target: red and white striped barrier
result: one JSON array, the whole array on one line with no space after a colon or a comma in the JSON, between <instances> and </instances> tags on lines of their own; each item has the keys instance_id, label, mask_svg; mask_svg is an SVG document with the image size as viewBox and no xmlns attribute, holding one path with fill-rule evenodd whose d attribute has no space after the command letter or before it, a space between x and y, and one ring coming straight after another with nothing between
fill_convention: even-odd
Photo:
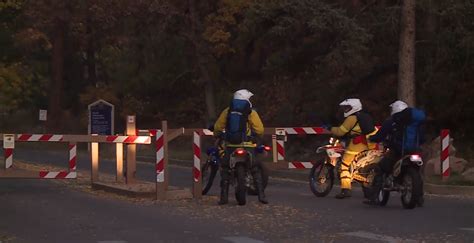
<instances>
[{"instance_id":1,"label":"red and white striped barrier","mask_svg":"<svg viewBox=\"0 0 474 243\"><path fill-rule=\"evenodd\" d=\"M311 162L289 162L289 169L311 169L313 167L313 163Z\"/></svg>"},{"instance_id":2,"label":"red and white striped barrier","mask_svg":"<svg viewBox=\"0 0 474 243\"><path fill-rule=\"evenodd\" d=\"M137 129L136 131L136 135L139 135L140 133L144 133L151 137L157 136L157 131L158 133L159 129Z\"/></svg>"},{"instance_id":3,"label":"red and white striped barrier","mask_svg":"<svg viewBox=\"0 0 474 243\"><path fill-rule=\"evenodd\" d=\"M31 142L35 141L52 142L59 142L63 140L63 135L43 134L18 134L17 141Z\"/></svg>"},{"instance_id":4,"label":"red and white striped barrier","mask_svg":"<svg viewBox=\"0 0 474 243\"><path fill-rule=\"evenodd\" d=\"M201 180L201 142L200 133L197 131L196 130L193 134L193 147L194 159L194 163L193 172L194 182L197 183Z\"/></svg>"},{"instance_id":5,"label":"red and white striped barrier","mask_svg":"<svg viewBox=\"0 0 474 243\"><path fill-rule=\"evenodd\" d=\"M73 179L77 178L77 172L69 172L65 171L55 172L44 171L40 171L39 173L39 177L42 179Z\"/></svg>"},{"instance_id":6,"label":"red and white striped barrier","mask_svg":"<svg viewBox=\"0 0 474 243\"><path fill-rule=\"evenodd\" d=\"M165 174L164 167L164 141L163 132L159 129L156 134L156 178L157 182L161 183L164 182L164 172Z\"/></svg>"},{"instance_id":7,"label":"red and white striped barrier","mask_svg":"<svg viewBox=\"0 0 474 243\"><path fill-rule=\"evenodd\" d=\"M276 128L276 135L284 136L289 135L314 135L329 134L329 131L321 127L288 127L286 128ZM279 139L276 141L277 149L277 161L284 161L286 156L285 147L285 140ZM312 162L307 162L293 161L288 163L288 169L305 169L312 168Z\"/></svg>"},{"instance_id":8,"label":"red and white striped barrier","mask_svg":"<svg viewBox=\"0 0 474 243\"><path fill-rule=\"evenodd\" d=\"M450 141L449 130L444 128L441 132L440 140L441 140L441 167L442 178L446 179L449 178L450 174L450 168L449 153Z\"/></svg>"},{"instance_id":9,"label":"red and white striped barrier","mask_svg":"<svg viewBox=\"0 0 474 243\"><path fill-rule=\"evenodd\" d=\"M77 178L77 171L76 173L77 165L77 144L75 143L69 143L69 171L60 171L56 172L52 171L40 171L39 174L39 178L42 179L73 179Z\"/></svg>"},{"instance_id":10,"label":"red and white striped barrier","mask_svg":"<svg viewBox=\"0 0 474 243\"><path fill-rule=\"evenodd\" d=\"M120 143L139 144L147 144L151 143L151 138L148 136L120 136L114 135L116 136L106 136L106 140L107 142L116 143Z\"/></svg>"},{"instance_id":11,"label":"red and white striped barrier","mask_svg":"<svg viewBox=\"0 0 474 243\"><path fill-rule=\"evenodd\" d=\"M77 153L77 144L75 143L70 143L69 146L69 168L71 172L72 172L76 171Z\"/></svg>"},{"instance_id":12,"label":"red and white striped barrier","mask_svg":"<svg viewBox=\"0 0 474 243\"><path fill-rule=\"evenodd\" d=\"M285 134L294 135L303 135L307 134L309 135L322 134L326 134L328 133L327 130L321 127L292 127L288 128L278 128L276 129L281 129L285 131L287 133Z\"/></svg>"},{"instance_id":13,"label":"red and white striped barrier","mask_svg":"<svg viewBox=\"0 0 474 243\"><path fill-rule=\"evenodd\" d=\"M11 168L13 164L13 149L9 148L5 148L4 151L5 167L7 169Z\"/></svg>"}]
</instances>

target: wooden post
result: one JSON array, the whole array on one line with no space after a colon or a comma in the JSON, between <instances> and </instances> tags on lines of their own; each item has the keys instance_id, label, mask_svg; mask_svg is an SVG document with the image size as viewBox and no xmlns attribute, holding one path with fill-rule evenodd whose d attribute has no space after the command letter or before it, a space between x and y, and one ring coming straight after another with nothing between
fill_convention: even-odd
<instances>
[{"instance_id":1,"label":"wooden post","mask_svg":"<svg viewBox=\"0 0 474 243\"><path fill-rule=\"evenodd\" d=\"M135 183L136 179L135 177L136 175L136 144L127 144L127 163L126 180L126 184L130 184ZM135 136L136 134L136 120L134 115L128 115L126 121L127 126L126 131L126 135L131 136Z\"/></svg>"},{"instance_id":2,"label":"wooden post","mask_svg":"<svg viewBox=\"0 0 474 243\"><path fill-rule=\"evenodd\" d=\"M123 143L117 143L116 146L116 181L118 182L122 182L124 181L123 166Z\"/></svg>"},{"instance_id":3,"label":"wooden post","mask_svg":"<svg viewBox=\"0 0 474 243\"><path fill-rule=\"evenodd\" d=\"M273 162L276 163L278 162L277 151L277 145L276 134L273 134L272 137L272 148Z\"/></svg>"},{"instance_id":4,"label":"wooden post","mask_svg":"<svg viewBox=\"0 0 474 243\"><path fill-rule=\"evenodd\" d=\"M91 144L91 159L92 163L91 176L91 182L93 183L99 180L99 143L95 142L94 142L92 143ZM94 135L92 136L96 136L98 135Z\"/></svg>"},{"instance_id":5,"label":"wooden post","mask_svg":"<svg viewBox=\"0 0 474 243\"><path fill-rule=\"evenodd\" d=\"M167 121L165 120L166 121L162 121L163 143L164 142L163 148L164 152L164 184L163 182L164 191L167 191L168 189L169 183L168 156L168 130Z\"/></svg>"}]
</instances>

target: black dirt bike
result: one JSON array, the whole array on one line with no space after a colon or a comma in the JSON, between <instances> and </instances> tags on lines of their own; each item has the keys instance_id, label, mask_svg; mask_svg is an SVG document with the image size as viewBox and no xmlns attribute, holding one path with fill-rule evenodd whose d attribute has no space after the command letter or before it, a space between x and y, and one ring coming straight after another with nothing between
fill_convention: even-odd
<instances>
[{"instance_id":1,"label":"black dirt bike","mask_svg":"<svg viewBox=\"0 0 474 243\"><path fill-rule=\"evenodd\" d=\"M211 147L207 149L206 153L208 157L206 161L202 166L201 170L202 174L202 179L204 187L202 193L204 196L208 193L212 186L215 178L219 170L220 160L219 151L217 147ZM246 176L246 190L249 195L259 195L256 189L253 181L253 177L248 169ZM267 168L261 163L259 165L262 176L262 183L265 190L268 183L269 176ZM254 148L257 154L263 153L269 151L271 148L267 146L261 146L258 148Z\"/></svg>"},{"instance_id":2,"label":"black dirt bike","mask_svg":"<svg viewBox=\"0 0 474 243\"><path fill-rule=\"evenodd\" d=\"M376 200L378 205L385 206L390 198L390 192L395 191L401 193L401 202L404 208L408 209L412 209L417 206L423 206L423 180L420 171L423 161L419 153L412 153L402 157L402 158L395 163L391 173L383 176L383 186L377 194Z\"/></svg>"}]
</instances>

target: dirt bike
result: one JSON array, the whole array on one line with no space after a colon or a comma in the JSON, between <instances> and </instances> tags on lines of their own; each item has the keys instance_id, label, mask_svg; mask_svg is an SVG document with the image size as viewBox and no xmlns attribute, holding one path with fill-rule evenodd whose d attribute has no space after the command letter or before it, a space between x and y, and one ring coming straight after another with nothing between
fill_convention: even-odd
<instances>
[{"instance_id":1,"label":"dirt bike","mask_svg":"<svg viewBox=\"0 0 474 243\"><path fill-rule=\"evenodd\" d=\"M332 189L336 176L340 174L341 157L345 150L344 144L337 139L330 137L329 144L319 147L316 152L319 153L325 153L324 158L316 161L310 171L309 180L310 188L314 195L318 197L323 197L328 195ZM349 169L351 175L352 181L355 181L361 184L365 196L370 196L372 182L375 176L375 168L382 157L383 152L380 150L367 150L359 153L352 162Z\"/></svg>"},{"instance_id":2,"label":"dirt bike","mask_svg":"<svg viewBox=\"0 0 474 243\"><path fill-rule=\"evenodd\" d=\"M212 186L218 171L221 158L220 159L219 151L217 147L211 147L207 149L206 153L208 157L206 161L202 166L201 170L202 174L202 180L204 187L202 193L204 196L208 193ZM253 177L248 169L246 176L246 190L249 195L259 195L254 185L253 181ZM268 170L263 164L259 164L262 175L262 183L265 190L268 183L269 173L268 175ZM268 146L263 145L255 149L256 154L260 154L268 152L271 148Z\"/></svg>"},{"instance_id":3,"label":"dirt bike","mask_svg":"<svg viewBox=\"0 0 474 243\"><path fill-rule=\"evenodd\" d=\"M412 153L404 156L395 163L391 173L383 176L383 186L377 195L376 202L381 206L385 206L390 198L390 192L395 191L401 193L401 201L404 208L408 209L412 209L417 206L423 206L423 181L420 172L421 167L423 164L423 160L419 153Z\"/></svg>"}]
</instances>

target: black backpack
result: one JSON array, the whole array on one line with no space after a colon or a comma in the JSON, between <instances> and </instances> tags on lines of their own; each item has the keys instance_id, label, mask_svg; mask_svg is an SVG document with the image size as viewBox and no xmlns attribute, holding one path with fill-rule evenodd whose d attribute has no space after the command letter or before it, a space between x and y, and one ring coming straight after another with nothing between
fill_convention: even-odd
<instances>
[{"instance_id":1,"label":"black backpack","mask_svg":"<svg viewBox=\"0 0 474 243\"><path fill-rule=\"evenodd\" d=\"M363 135L367 135L370 134L375 131L375 125L372 117L368 114L364 112L358 112L355 114L357 118L357 123L355 124L359 124L359 126Z\"/></svg>"},{"instance_id":2,"label":"black backpack","mask_svg":"<svg viewBox=\"0 0 474 243\"><path fill-rule=\"evenodd\" d=\"M249 101L233 99L230 104L227 116L225 136L226 136L226 141L232 144L239 144L247 140L247 127L248 117L252 111Z\"/></svg>"}]
</instances>

